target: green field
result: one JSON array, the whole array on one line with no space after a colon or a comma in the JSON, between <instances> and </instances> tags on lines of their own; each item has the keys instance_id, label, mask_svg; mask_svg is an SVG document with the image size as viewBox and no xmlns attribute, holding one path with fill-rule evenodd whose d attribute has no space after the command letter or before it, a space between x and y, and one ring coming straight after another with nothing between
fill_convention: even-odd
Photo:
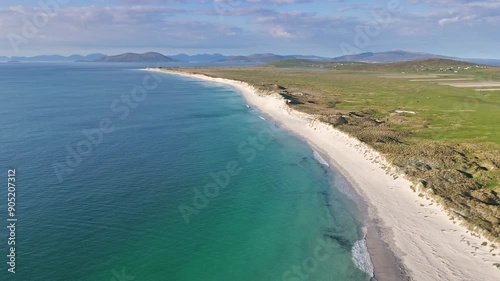
<instances>
[{"instance_id":1,"label":"green field","mask_svg":"<svg viewBox=\"0 0 500 281\"><path fill-rule=\"evenodd\" d=\"M445 206L451 209L471 227L478 226L492 239L500 238L500 199L497 193L500 189L500 91L478 91L478 89L500 89L496 84L467 88L443 85L437 83L457 83L500 82L500 68L478 66L462 62L443 60L430 60L390 64L326 63L320 65L316 62L295 60L278 62L264 66L246 67L199 68L181 69L186 72L198 73L248 82L266 93L278 93L291 101L289 105L297 110L318 115L323 120L363 141L382 153L396 166L417 184L423 185L429 195L436 198ZM463 81L441 79L464 79Z\"/></svg>"}]
</instances>

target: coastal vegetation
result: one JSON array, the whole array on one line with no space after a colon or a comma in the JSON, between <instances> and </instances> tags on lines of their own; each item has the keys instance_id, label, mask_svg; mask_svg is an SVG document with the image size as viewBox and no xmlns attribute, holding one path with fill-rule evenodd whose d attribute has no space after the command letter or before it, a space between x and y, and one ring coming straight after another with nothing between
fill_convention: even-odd
<instances>
[{"instance_id":1,"label":"coastal vegetation","mask_svg":"<svg viewBox=\"0 0 500 281\"><path fill-rule=\"evenodd\" d=\"M413 181L416 194L432 198L449 210L451 217L460 218L466 226L496 242L500 240L500 121L500 68L472 64L464 62L441 59L430 59L417 61L380 64L345 62L319 62L300 60L293 60L274 62L264 66L238 67L183 68L182 71L243 81L253 85L264 94L278 93L286 99L291 108L317 116L322 120L364 142L383 154L391 163Z\"/></svg>"}]
</instances>

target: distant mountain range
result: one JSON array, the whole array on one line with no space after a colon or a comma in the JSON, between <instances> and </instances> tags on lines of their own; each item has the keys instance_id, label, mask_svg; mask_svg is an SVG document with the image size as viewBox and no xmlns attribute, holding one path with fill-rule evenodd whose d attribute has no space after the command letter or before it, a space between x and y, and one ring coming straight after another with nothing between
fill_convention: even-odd
<instances>
[{"instance_id":1,"label":"distant mountain range","mask_svg":"<svg viewBox=\"0 0 500 281\"><path fill-rule=\"evenodd\" d=\"M357 62L380 63L386 63L417 60L438 58L441 59L448 59L459 60L459 58L437 55L425 53L411 52L401 51L397 51L392 51L380 52L376 53L370 52L352 55L347 55L334 58L333 57L333 61L352 61Z\"/></svg>"},{"instance_id":2,"label":"distant mountain range","mask_svg":"<svg viewBox=\"0 0 500 281\"><path fill-rule=\"evenodd\" d=\"M490 59L461 59L464 61L477 64L487 65L496 66L500 66L500 60Z\"/></svg>"},{"instance_id":3,"label":"distant mountain range","mask_svg":"<svg viewBox=\"0 0 500 281\"><path fill-rule=\"evenodd\" d=\"M100 58L107 56L103 54L95 53L97 54L92 54L84 56L82 55L73 55L69 56L53 55L44 55L29 57L20 56L16 56L10 57L0 56L0 61L11 61L42 62L56 62L89 61L93 61Z\"/></svg>"},{"instance_id":4,"label":"distant mountain range","mask_svg":"<svg viewBox=\"0 0 500 281\"><path fill-rule=\"evenodd\" d=\"M228 56L217 53L215 54L198 54L194 55L180 54L168 56L155 52L150 52L142 54L130 53L109 56L102 54L93 54L85 56L80 55L64 56L56 55L28 57L0 57L0 61L17 61L21 62L48 61L61 62L65 61L110 62L179 62L202 63L256 63L267 63L285 60L296 59L327 62L347 62L345 61L372 63L386 63L438 58L439 59L446 59L459 60L474 63L500 66L500 60L488 59L478 59L460 58L417 52L411 52L396 50L397 51L375 52L367 52L358 54L341 56L332 58L315 56L293 55L279 55L270 53L262 54L255 54L244 56Z\"/></svg>"},{"instance_id":5,"label":"distant mountain range","mask_svg":"<svg viewBox=\"0 0 500 281\"><path fill-rule=\"evenodd\" d=\"M284 60L297 59L328 62L343 62L350 61L374 63L383 63L405 61L434 58L453 59L457 59L455 58L423 53L417 53L401 51L389 51L377 53L370 52L353 55L342 56L331 58L314 56L292 55L283 56L269 53L265 54L255 54L247 56L236 56L228 57L218 60L220 62L234 62L257 63L266 63Z\"/></svg>"},{"instance_id":6,"label":"distant mountain range","mask_svg":"<svg viewBox=\"0 0 500 281\"><path fill-rule=\"evenodd\" d=\"M131 53L126 53L118 55L108 56L96 59L95 62L126 62L130 63L143 62L170 62L177 61L171 58L155 52L148 52L143 54Z\"/></svg>"},{"instance_id":7,"label":"distant mountain range","mask_svg":"<svg viewBox=\"0 0 500 281\"><path fill-rule=\"evenodd\" d=\"M219 62L232 62L253 63L265 63L277 61L282 60L292 59L296 59L296 57L294 56L284 56L269 53L265 54L255 54L247 56L237 56L227 57L223 59L219 60Z\"/></svg>"},{"instance_id":8,"label":"distant mountain range","mask_svg":"<svg viewBox=\"0 0 500 281\"><path fill-rule=\"evenodd\" d=\"M290 59L296 59L319 60L328 60L329 58L314 56L293 55L283 56L270 53L262 54L256 54L245 56L228 56L217 53L215 54L205 54L191 55L181 54L170 56L169 57L177 60L187 62L229 62L252 63L264 63Z\"/></svg>"},{"instance_id":9,"label":"distant mountain range","mask_svg":"<svg viewBox=\"0 0 500 281\"><path fill-rule=\"evenodd\" d=\"M284 56L272 54L255 54L247 56L231 56L217 61L220 62L229 62L262 63L266 63L294 59L298 59L325 62L354 62L377 63L388 63L409 61L427 59L445 59L456 60L474 63L500 66L500 60L488 59L479 59L461 58L438 55L426 53L401 51L373 52L368 52L359 54L342 56L331 58L315 56L292 55Z\"/></svg>"},{"instance_id":10,"label":"distant mountain range","mask_svg":"<svg viewBox=\"0 0 500 281\"><path fill-rule=\"evenodd\" d=\"M219 61L220 61L225 59L229 57L218 53L214 54L201 54L193 55L181 54L170 56L169 57L176 60L180 61L198 63L202 62L207 63Z\"/></svg>"}]
</instances>

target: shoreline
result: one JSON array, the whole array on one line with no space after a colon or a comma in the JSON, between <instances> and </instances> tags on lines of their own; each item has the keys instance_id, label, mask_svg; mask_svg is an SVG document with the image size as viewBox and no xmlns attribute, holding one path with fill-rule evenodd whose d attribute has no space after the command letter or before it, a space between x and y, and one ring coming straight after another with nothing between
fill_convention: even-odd
<instances>
[{"instance_id":1,"label":"shoreline","mask_svg":"<svg viewBox=\"0 0 500 281\"><path fill-rule=\"evenodd\" d=\"M421 197L410 188L413 184L389 165L380 154L358 140L320 121L314 116L294 110L288 106L283 98L276 94L260 95L254 87L244 82L162 69L146 69L146 70L178 75L228 85L240 92L247 102L296 135L304 139L313 149L317 151L349 181L358 195L364 200L367 206L368 219L366 243L375 269L375 277L379 280L402 280L389 278L390 272L383 276L385 271L391 271L395 268L384 268L394 263L401 271L401 276L409 275L406 280L495 280L500 272L493 264L500 263L500 250L480 245L487 240L469 231L456 220L451 220L446 212L432 200ZM391 256L395 258L391 261L386 261Z\"/></svg>"},{"instance_id":2,"label":"shoreline","mask_svg":"<svg viewBox=\"0 0 500 281\"><path fill-rule=\"evenodd\" d=\"M373 216L370 212L370 205L364 197L360 194L359 189L355 187L353 181L350 177L349 173L344 169L330 156L321 148L304 137L297 134L282 124L282 128L302 139L310 146L314 153L317 153L328 165L328 169L334 173L340 175L344 180L348 182L348 187L352 190L338 190L352 200L355 204L359 212L362 230L364 234L363 239L357 242L362 241L368 253L367 261L372 265L372 276L370 281L408 281L413 280L408 273L407 269L400 258L395 254L391 245L382 238L383 228L378 221L378 218Z\"/></svg>"}]
</instances>

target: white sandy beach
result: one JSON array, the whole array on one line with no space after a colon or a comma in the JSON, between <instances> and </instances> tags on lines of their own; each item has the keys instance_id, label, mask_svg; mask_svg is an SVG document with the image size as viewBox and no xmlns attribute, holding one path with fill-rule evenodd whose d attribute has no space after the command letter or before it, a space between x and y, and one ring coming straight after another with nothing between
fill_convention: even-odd
<instances>
[{"instance_id":1,"label":"white sandy beach","mask_svg":"<svg viewBox=\"0 0 500 281\"><path fill-rule=\"evenodd\" d=\"M493 265L500 262L500 249L490 252L492 248L480 245L487 239L474 236L457 221L452 221L446 212L434 202L418 196L410 187L412 183L401 174L397 173L380 155L359 141L325 123L320 122L316 117L292 110L286 104L285 100L279 95L261 95L251 86L243 82L192 74L179 74L186 76L229 85L239 90L251 106L258 109L292 132L304 138L313 146L329 157L329 161L339 169L351 182L358 192L368 203L370 216L379 220L383 225L383 238L391 247L393 251L402 261L412 280L474 280L489 281L500 280L500 270ZM161 70L175 75L180 73Z\"/></svg>"}]
</instances>

